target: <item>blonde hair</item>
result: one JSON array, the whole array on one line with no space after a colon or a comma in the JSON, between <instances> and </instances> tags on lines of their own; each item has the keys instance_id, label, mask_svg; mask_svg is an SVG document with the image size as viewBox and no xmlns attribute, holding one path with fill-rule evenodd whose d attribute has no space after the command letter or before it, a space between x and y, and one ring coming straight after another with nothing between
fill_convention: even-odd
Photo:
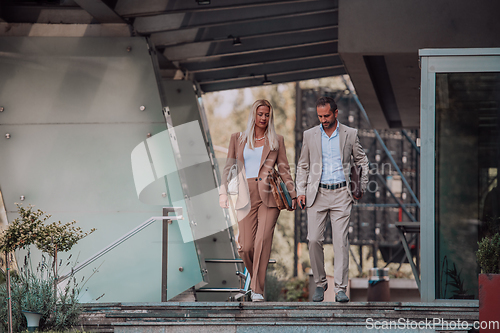
<instances>
[{"instance_id":1,"label":"blonde hair","mask_svg":"<svg viewBox=\"0 0 500 333\"><path fill-rule=\"evenodd\" d=\"M267 128L265 134L271 150L278 150L279 146L278 137L275 130L274 123L274 117L273 108L270 102L264 99L261 99L254 102L248 119L246 130L240 134L240 140L242 144L246 139L250 149L254 149L255 135L256 112L259 107L264 106L268 107L270 111L269 120Z\"/></svg>"}]
</instances>

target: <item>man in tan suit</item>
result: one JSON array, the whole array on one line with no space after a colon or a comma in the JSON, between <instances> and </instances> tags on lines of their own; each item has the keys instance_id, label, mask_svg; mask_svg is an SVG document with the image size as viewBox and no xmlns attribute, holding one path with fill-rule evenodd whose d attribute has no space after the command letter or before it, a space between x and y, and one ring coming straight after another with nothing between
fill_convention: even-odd
<instances>
[{"instance_id":1,"label":"man in tan suit","mask_svg":"<svg viewBox=\"0 0 500 333\"><path fill-rule=\"evenodd\" d=\"M304 132L301 154L298 162L296 181L299 207L303 208L307 206L309 251L314 280L316 285L313 301L319 302L324 300L324 291L328 288L324 266L324 258L323 247L326 215L329 214L332 225L332 237L334 249L334 284L335 298L337 302L349 302L346 292L348 280L349 250L348 229L352 203L361 198L353 197L349 185L351 165L362 166L361 181L361 189L363 194L368 182L368 160L364 151L360 144L356 129L351 128L339 123L337 119L338 114L337 105L331 97L322 97L317 102L317 113L321 124Z\"/></svg>"}]
</instances>

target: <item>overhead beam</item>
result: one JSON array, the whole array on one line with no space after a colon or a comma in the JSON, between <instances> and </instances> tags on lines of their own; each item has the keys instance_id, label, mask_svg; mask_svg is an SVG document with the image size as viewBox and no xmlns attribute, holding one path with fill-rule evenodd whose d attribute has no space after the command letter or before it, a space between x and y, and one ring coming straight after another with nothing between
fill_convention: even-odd
<instances>
[{"instance_id":1,"label":"overhead beam","mask_svg":"<svg viewBox=\"0 0 500 333\"><path fill-rule=\"evenodd\" d=\"M94 18L86 11L78 7L60 6L34 6L20 5L4 4L2 7L2 17L6 22L13 23L34 23L57 24L91 24Z\"/></svg>"},{"instance_id":2,"label":"overhead beam","mask_svg":"<svg viewBox=\"0 0 500 333\"><path fill-rule=\"evenodd\" d=\"M116 12L123 17L134 17L155 15L165 13L209 12L228 9L237 9L242 10L254 7L263 7L276 4L276 0L240 0L236 1L232 0L217 0L209 5L198 5L196 1L174 0L120 0L115 8ZM307 2L310 3L322 0L283 0L278 2L283 5L290 5ZM337 4L339 0L330 0Z\"/></svg>"},{"instance_id":3,"label":"overhead beam","mask_svg":"<svg viewBox=\"0 0 500 333\"><path fill-rule=\"evenodd\" d=\"M33 37L131 37L131 32L129 26L126 24L60 24L23 23L12 23L0 22L0 36Z\"/></svg>"},{"instance_id":4,"label":"overhead beam","mask_svg":"<svg viewBox=\"0 0 500 333\"><path fill-rule=\"evenodd\" d=\"M268 20L276 20L284 18L294 18L299 19L304 16L318 13L333 13L338 11L338 8L333 8L307 11L302 8L298 9L292 6L291 8L278 12L273 15L266 12L253 13L252 15L242 14L236 14L228 13L222 17L224 19L219 19L207 22L191 22L190 16L186 14L169 14L146 17L140 17L135 19L134 23L134 27L139 34L147 34L164 31L197 28L204 28L218 26L230 26L234 24L251 23L257 23Z\"/></svg>"},{"instance_id":5,"label":"overhead beam","mask_svg":"<svg viewBox=\"0 0 500 333\"><path fill-rule=\"evenodd\" d=\"M79 6L90 14L96 20L101 23L126 23L117 13L101 0L74 0Z\"/></svg>"},{"instance_id":6,"label":"overhead beam","mask_svg":"<svg viewBox=\"0 0 500 333\"><path fill-rule=\"evenodd\" d=\"M340 68L319 69L276 75L267 77L267 79L272 81L272 84L285 83L318 78L342 75L346 74L344 67ZM203 92L210 92L256 86L261 86L263 83L263 77L255 77L257 78L213 83L200 84L200 87Z\"/></svg>"},{"instance_id":7,"label":"overhead beam","mask_svg":"<svg viewBox=\"0 0 500 333\"><path fill-rule=\"evenodd\" d=\"M252 80L258 78L265 80L266 78L269 80L287 75L299 75L302 73L308 73L312 71L326 71L334 69L343 69L343 65L332 65L334 66L312 67L308 67L301 69L295 69L284 72L280 72L269 74L253 75L249 77L231 77L215 80L206 81L198 83L203 84L210 84L228 82L232 82L244 80Z\"/></svg>"},{"instance_id":8,"label":"overhead beam","mask_svg":"<svg viewBox=\"0 0 500 333\"><path fill-rule=\"evenodd\" d=\"M264 50L260 49L256 49L243 52L239 52L234 55L238 56L242 56L247 57L264 52L269 51L279 51L291 49L294 49L298 46L294 44L292 45L288 45L269 48ZM222 55L208 55L210 56L199 57L195 58L195 57L187 59L183 59L183 61L202 61L207 60L212 58L215 59L219 59ZM326 45L331 43L331 40L326 40L322 41L306 43L302 43L300 46L304 47L304 46L308 47L320 45ZM246 63L251 62L251 59L248 59ZM232 54L226 56L234 56ZM333 41L336 42L338 41Z\"/></svg>"},{"instance_id":9,"label":"overhead beam","mask_svg":"<svg viewBox=\"0 0 500 333\"><path fill-rule=\"evenodd\" d=\"M248 54L226 56L204 61L180 62L178 66L191 72L195 72L241 66L248 66L249 64L268 63L275 61L279 61L329 54L336 54L338 49L336 41L330 41L330 42L313 45L299 45L292 47L276 50L269 50L252 54L250 59Z\"/></svg>"},{"instance_id":10,"label":"overhead beam","mask_svg":"<svg viewBox=\"0 0 500 333\"><path fill-rule=\"evenodd\" d=\"M276 62L262 65L260 64L240 68L222 69L224 70L198 73L193 73L193 78L201 84L218 81L223 81L229 79L236 78L240 79L256 77L265 75L270 76L278 74L290 73L296 71L310 70L322 68L343 68L343 64L339 56L326 55L321 57L317 57L313 59L308 58L304 59Z\"/></svg>"},{"instance_id":11,"label":"overhead beam","mask_svg":"<svg viewBox=\"0 0 500 333\"><path fill-rule=\"evenodd\" d=\"M271 61L255 62L247 63L242 65L230 66L222 68L212 68L200 70L192 71L188 71L193 74L196 73L205 73L216 72L226 70L239 69L243 68L270 65L276 65L285 64L289 62L293 62L300 61L320 59L326 57L336 58L340 58L338 53L327 53L325 54L313 55L301 57L296 57L288 59L280 59Z\"/></svg>"},{"instance_id":12,"label":"overhead beam","mask_svg":"<svg viewBox=\"0 0 500 333\"><path fill-rule=\"evenodd\" d=\"M328 12L326 13L316 13L303 16L301 20L298 20L294 17L277 19L264 21L259 24L249 23L236 23L229 26L220 26L201 28L195 28L152 33L151 40L156 46L162 46L179 45L196 42L200 42L226 40L229 35L240 38L264 36L268 36L276 34L291 33L301 31L312 31L315 29L321 29L328 27L337 26L338 22L337 15Z\"/></svg>"},{"instance_id":13,"label":"overhead beam","mask_svg":"<svg viewBox=\"0 0 500 333\"><path fill-rule=\"evenodd\" d=\"M223 41L186 44L185 45L169 47L165 48L164 54L170 61L179 61L191 59L238 54L246 54L265 51L266 50L278 49L300 45L313 45L317 43L333 41L337 41L337 27L332 27L327 29L282 34L263 37L252 37L240 39L241 45L235 46L232 39L227 39Z\"/></svg>"}]
</instances>

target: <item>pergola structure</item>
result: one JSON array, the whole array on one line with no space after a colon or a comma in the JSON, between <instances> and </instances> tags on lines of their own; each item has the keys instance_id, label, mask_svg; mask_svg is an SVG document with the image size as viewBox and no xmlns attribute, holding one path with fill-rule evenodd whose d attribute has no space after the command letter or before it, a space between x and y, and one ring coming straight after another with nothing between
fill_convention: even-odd
<instances>
[{"instance_id":1,"label":"pergola structure","mask_svg":"<svg viewBox=\"0 0 500 333\"><path fill-rule=\"evenodd\" d=\"M500 5L495 1L481 0L472 4L468 1L443 1L437 3L431 0L401 3L388 0L373 2L365 0L238 0L4 0L0 8L0 35L9 36L147 36L157 56L163 77L190 80L196 83L202 92L207 92L349 74L375 128L419 128L419 62L418 49L427 48L496 47L500 25L494 14L500 11Z\"/></svg>"},{"instance_id":2,"label":"pergola structure","mask_svg":"<svg viewBox=\"0 0 500 333\"><path fill-rule=\"evenodd\" d=\"M338 53L338 1L326 0L289 0L285 1L253 0L233 1L229 0L215 1L153 1L125 0L113 1L91 0L61 1L3 1L1 17L7 22L12 24L14 30L22 28L13 24L85 24L91 26L96 23L105 24L126 25L132 35L147 36L153 44L164 76L187 79L197 82L203 92L207 92L294 81L345 74L345 69Z\"/></svg>"}]
</instances>

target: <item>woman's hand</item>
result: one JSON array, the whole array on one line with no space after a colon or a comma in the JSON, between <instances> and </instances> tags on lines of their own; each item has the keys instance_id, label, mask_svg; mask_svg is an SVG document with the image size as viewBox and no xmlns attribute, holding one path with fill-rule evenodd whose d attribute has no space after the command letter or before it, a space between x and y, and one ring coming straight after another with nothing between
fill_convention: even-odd
<instances>
[{"instance_id":1,"label":"woman's hand","mask_svg":"<svg viewBox=\"0 0 500 333\"><path fill-rule=\"evenodd\" d=\"M306 204L305 205L306 200L306 196L304 195L299 195L298 197L299 207L302 209L304 209Z\"/></svg>"},{"instance_id":2,"label":"woman's hand","mask_svg":"<svg viewBox=\"0 0 500 333\"><path fill-rule=\"evenodd\" d=\"M228 196L225 194L220 194L219 197L219 204L221 208L229 208Z\"/></svg>"},{"instance_id":3,"label":"woman's hand","mask_svg":"<svg viewBox=\"0 0 500 333\"><path fill-rule=\"evenodd\" d=\"M295 210L297 207L297 198L293 198L292 201L292 210Z\"/></svg>"}]
</instances>

